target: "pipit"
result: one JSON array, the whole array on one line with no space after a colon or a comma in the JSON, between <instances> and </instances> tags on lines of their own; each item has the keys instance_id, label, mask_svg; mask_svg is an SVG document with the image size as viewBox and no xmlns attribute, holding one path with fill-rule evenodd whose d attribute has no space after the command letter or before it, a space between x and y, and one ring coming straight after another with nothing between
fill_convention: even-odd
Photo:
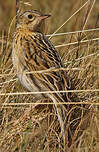
<instances>
[{"instance_id":1,"label":"pipit","mask_svg":"<svg viewBox=\"0 0 99 152\"><path fill-rule=\"evenodd\" d=\"M50 98L52 102L53 101L55 105L56 111L60 125L62 134L64 134L64 122L66 111L66 106L57 104L57 103L62 102L66 102L70 101L69 95L67 92L63 93L58 92L56 93L52 93L49 91L59 91L66 90L70 89L69 80L66 71L62 70L60 70L60 68L64 68L64 65L60 56L58 52L50 41L47 36L46 36L41 32L41 28L43 21L52 15L44 14L40 13L42 12L29 10L18 16L18 19L15 34L14 32L13 42L12 61L18 77L21 83L28 91L37 92L46 92L44 93L38 93L33 96L37 97L38 99L47 97ZM57 69L57 71L51 70L53 69ZM44 70L45 72L41 71Z\"/></svg>"}]
</instances>

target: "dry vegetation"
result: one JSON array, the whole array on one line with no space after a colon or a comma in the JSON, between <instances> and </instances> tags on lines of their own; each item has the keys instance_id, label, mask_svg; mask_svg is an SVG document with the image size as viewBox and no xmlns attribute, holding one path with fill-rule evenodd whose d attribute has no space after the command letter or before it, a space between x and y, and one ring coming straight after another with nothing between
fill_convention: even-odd
<instances>
[{"instance_id":1,"label":"dry vegetation","mask_svg":"<svg viewBox=\"0 0 99 152\"><path fill-rule=\"evenodd\" d=\"M99 39L99 13L98 15L99 1L97 0L89 0L85 7L84 7L67 22L57 33L71 31L76 31L88 29L90 31L85 31L72 33L62 34L52 37L51 40L58 50L63 60L65 65L68 70L68 74L72 83L72 88L75 92L72 92L73 105L70 105L70 110L65 120L68 120L67 127L67 133L69 129L71 137L71 142L65 145L63 143L61 138L60 140L60 130L59 125L55 111L54 106L50 104L34 104L36 99L33 99L33 95L25 94L17 94L20 92L28 92L20 84L13 69L11 58L11 45L14 26L14 22L11 27L10 24L15 14L15 1L7 0L0 0L0 56L0 112L0 152L68 152L99 152L99 85ZM47 0L43 2L44 1L38 0L33 1L29 0L28 1L22 0L19 5L20 11L28 9L35 9L43 11L41 12L51 13L52 17L48 20L46 29L47 34L55 32L62 24L84 4L88 0L76 0L76 4L74 0L62 0L64 1L57 0L51 1ZM38 103L50 103L49 99L45 101L38 100ZM67 46L58 46L62 44ZM10 26L10 33L8 32ZM76 90L82 90L77 92ZM92 31L90 29L95 29Z\"/></svg>"}]
</instances>

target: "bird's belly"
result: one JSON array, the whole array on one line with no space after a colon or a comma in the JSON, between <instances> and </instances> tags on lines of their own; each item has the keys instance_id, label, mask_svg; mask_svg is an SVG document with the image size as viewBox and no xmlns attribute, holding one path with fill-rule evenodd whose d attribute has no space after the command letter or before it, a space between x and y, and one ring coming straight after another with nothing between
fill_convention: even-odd
<instances>
[{"instance_id":1,"label":"bird's belly","mask_svg":"<svg viewBox=\"0 0 99 152\"><path fill-rule=\"evenodd\" d=\"M38 92L39 90L37 86L31 81L33 80L28 77L28 74L25 73L27 72L23 72L22 74L18 75L19 80L24 87L29 91L34 92Z\"/></svg>"},{"instance_id":2,"label":"bird's belly","mask_svg":"<svg viewBox=\"0 0 99 152\"><path fill-rule=\"evenodd\" d=\"M33 80L28 76L30 75L25 73L29 72L31 71L26 71L28 70L24 69L24 64L22 62L23 58L19 60L19 57L15 51L14 49L12 55L12 60L14 68L17 74L17 76L20 82L28 91L33 92L38 92L38 93L39 94L34 94L34 96L40 97L43 95L39 93L41 91L47 91L49 90L45 88L43 84L41 84L38 82L33 83ZM35 77L34 78L35 80Z\"/></svg>"},{"instance_id":3,"label":"bird's belly","mask_svg":"<svg viewBox=\"0 0 99 152\"><path fill-rule=\"evenodd\" d=\"M32 81L32 79L28 79L30 78L25 74L27 73L23 73L23 74L18 75L18 78L21 83L28 91L33 92L34 92L33 96L39 99L43 97L43 99L45 95L45 97L49 96L46 94L44 95L43 93L43 95L39 92L48 91L44 86L45 85L40 85L38 81L39 87L35 85Z\"/></svg>"}]
</instances>

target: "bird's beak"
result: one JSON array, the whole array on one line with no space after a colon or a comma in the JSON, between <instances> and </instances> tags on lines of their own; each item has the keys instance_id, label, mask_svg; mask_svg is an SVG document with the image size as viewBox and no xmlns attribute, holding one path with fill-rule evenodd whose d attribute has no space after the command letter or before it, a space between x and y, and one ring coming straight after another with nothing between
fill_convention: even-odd
<instances>
[{"instance_id":1,"label":"bird's beak","mask_svg":"<svg viewBox=\"0 0 99 152\"><path fill-rule=\"evenodd\" d=\"M43 20L50 17L52 15L48 14L45 14L38 17L40 18L38 19Z\"/></svg>"}]
</instances>

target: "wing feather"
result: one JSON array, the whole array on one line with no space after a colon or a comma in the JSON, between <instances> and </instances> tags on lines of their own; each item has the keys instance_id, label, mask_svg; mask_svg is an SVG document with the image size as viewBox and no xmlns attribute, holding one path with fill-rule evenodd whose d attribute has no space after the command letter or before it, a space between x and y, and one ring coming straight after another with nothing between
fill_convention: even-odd
<instances>
[{"instance_id":1,"label":"wing feather","mask_svg":"<svg viewBox=\"0 0 99 152\"><path fill-rule=\"evenodd\" d=\"M30 70L38 71L45 70L52 68L60 68L65 66L63 64L61 58L59 54L55 48L46 36L45 36L40 33L36 33L38 34L32 36L30 35L27 40L27 38L25 38L26 42L23 44L26 46L24 46L26 54L25 57L26 63ZM69 86L69 82L66 71L60 71L60 70L56 72L52 71L48 73L36 74L35 73L35 77L49 89L54 91L57 90L68 90ZM59 93L58 96L62 99L64 100L64 98L67 99L68 94L64 93Z\"/></svg>"}]
</instances>

